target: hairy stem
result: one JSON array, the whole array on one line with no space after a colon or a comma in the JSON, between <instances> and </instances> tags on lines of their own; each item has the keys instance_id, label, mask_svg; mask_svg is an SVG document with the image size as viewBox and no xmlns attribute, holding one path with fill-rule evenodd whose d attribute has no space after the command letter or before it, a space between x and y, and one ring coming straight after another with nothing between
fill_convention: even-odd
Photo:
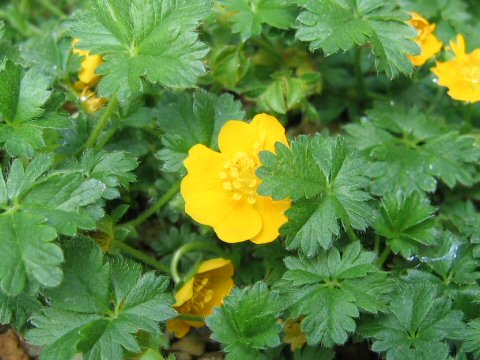
<instances>
[{"instance_id":1,"label":"hairy stem","mask_svg":"<svg viewBox=\"0 0 480 360\"><path fill-rule=\"evenodd\" d=\"M134 258L152 267L161 272L168 274L170 273L169 267L166 265L160 262L154 258L136 249L129 245L124 242L114 240L112 246L118 249L124 253L129 255Z\"/></svg>"},{"instance_id":2,"label":"hairy stem","mask_svg":"<svg viewBox=\"0 0 480 360\"><path fill-rule=\"evenodd\" d=\"M392 252L391 248L388 246L387 245L379 257L377 261L377 265L380 267L382 267L387 259L390 255Z\"/></svg>"},{"instance_id":3,"label":"hairy stem","mask_svg":"<svg viewBox=\"0 0 480 360\"><path fill-rule=\"evenodd\" d=\"M208 242L202 241L197 241L195 242L187 243L176 250L172 258L170 266L170 272L175 283L178 283L182 281L178 271L178 264L182 256L189 252L197 250L205 250L216 254L221 257L224 257L224 253L222 249Z\"/></svg>"},{"instance_id":4,"label":"hairy stem","mask_svg":"<svg viewBox=\"0 0 480 360\"><path fill-rule=\"evenodd\" d=\"M85 147L88 149L93 147L97 141L100 135L106 126L110 119L113 113L116 109L118 104L118 98L115 93L110 100L108 105L103 114L90 135L86 143Z\"/></svg>"},{"instance_id":5,"label":"hairy stem","mask_svg":"<svg viewBox=\"0 0 480 360\"><path fill-rule=\"evenodd\" d=\"M141 224L160 209L166 204L178 193L180 186L180 182L175 182L170 188L163 196L158 199L155 203L142 213L136 218L124 224L126 226L133 226L135 227Z\"/></svg>"}]
</instances>

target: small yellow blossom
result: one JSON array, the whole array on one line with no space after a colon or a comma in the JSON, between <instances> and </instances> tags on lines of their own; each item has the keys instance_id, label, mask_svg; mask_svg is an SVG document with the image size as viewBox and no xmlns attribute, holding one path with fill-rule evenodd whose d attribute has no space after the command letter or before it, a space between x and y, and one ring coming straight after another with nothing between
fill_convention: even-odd
<instances>
[{"instance_id":1,"label":"small yellow blossom","mask_svg":"<svg viewBox=\"0 0 480 360\"><path fill-rule=\"evenodd\" d=\"M275 152L275 143L279 142L288 145L284 128L275 117L265 114L258 114L251 123L234 120L228 121L221 130L218 139L220 152L216 152L201 144L192 147L184 164L188 172L181 184L181 193L185 201L185 210L193 219L202 224L212 226L220 239L229 243L235 243L250 240L255 243L259 244L271 242L279 236L279 227L288 221L284 213L290 206L290 200L275 201L270 197L258 195L257 189L261 181L254 172L261 166L259 152L264 150Z\"/></svg>"},{"instance_id":2,"label":"small yellow blossom","mask_svg":"<svg viewBox=\"0 0 480 360\"><path fill-rule=\"evenodd\" d=\"M176 303L173 305L179 314L195 315L205 317L211 315L214 307L221 306L225 297L229 294L234 284L232 277L234 273L233 265L231 261L223 258L215 258L201 263L197 271L195 276L182 286L176 294ZM184 337L189 331L191 327L202 327L206 325L203 322L179 320L174 319L167 322L167 329L178 338Z\"/></svg>"},{"instance_id":3,"label":"small yellow blossom","mask_svg":"<svg viewBox=\"0 0 480 360\"><path fill-rule=\"evenodd\" d=\"M73 53L83 57L81 64L81 70L78 75L79 81L75 84L75 88L80 91L86 88L91 88L97 85L101 78L101 76L95 73L98 67L103 64L103 57L100 55L91 55L89 51L77 49L74 45L78 44L79 40L75 39L73 42Z\"/></svg>"},{"instance_id":4,"label":"small yellow blossom","mask_svg":"<svg viewBox=\"0 0 480 360\"><path fill-rule=\"evenodd\" d=\"M426 63L430 59L436 55L442 48L443 44L434 34L436 24L430 24L427 20L417 13L413 12L411 14L412 18L409 22L418 32L418 36L414 40L419 46L421 50L420 54L415 56L413 55L409 55L410 60L414 66L420 66Z\"/></svg>"},{"instance_id":5,"label":"small yellow blossom","mask_svg":"<svg viewBox=\"0 0 480 360\"><path fill-rule=\"evenodd\" d=\"M301 322L298 318L297 320L292 319L288 319L285 323L284 330L284 343L290 344L291 350L293 352L298 349L301 349L307 342L307 338L301 329Z\"/></svg>"},{"instance_id":6,"label":"small yellow blossom","mask_svg":"<svg viewBox=\"0 0 480 360\"><path fill-rule=\"evenodd\" d=\"M468 102L476 102L480 101L480 49L476 49L472 52L467 54L464 36L458 34L456 42L450 41L450 47L455 56L452 60L444 62L437 62L436 67L432 68L432 72L438 77L438 85L448 87L448 93L453 99Z\"/></svg>"},{"instance_id":7,"label":"small yellow blossom","mask_svg":"<svg viewBox=\"0 0 480 360\"><path fill-rule=\"evenodd\" d=\"M80 96L80 100L84 103L85 109L88 113L93 113L98 111L99 110L106 104L107 100L104 98L97 97L95 93L87 88L82 91L82 92Z\"/></svg>"}]
</instances>

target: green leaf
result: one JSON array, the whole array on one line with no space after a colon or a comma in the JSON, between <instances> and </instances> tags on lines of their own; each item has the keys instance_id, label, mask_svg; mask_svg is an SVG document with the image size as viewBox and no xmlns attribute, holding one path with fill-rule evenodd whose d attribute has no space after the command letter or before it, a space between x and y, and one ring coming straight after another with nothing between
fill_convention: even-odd
<instances>
[{"instance_id":1,"label":"green leaf","mask_svg":"<svg viewBox=\"0 0 480 360\"><path fill-rule=\"evenodd\" d=\"M138 165L136 158L130 153L123 151L114 151L109 153L104 151L96 153L92 151L87 151L83 156L80 163L81 168L83 173L88 175L91 179L95 179L101 182L105 188L102 197L108 200L111 200L119 197L120 195L118 188L122 186L125 187L131 182L135 181L136 177L132 172Z\"/></svg>"},{"instance_id":2,"label":"green leaf","mask_svg":"<svg viewBox=\"0 0 480 360\"><path fill-rule=\"evenodd\" d=\"M276 146L277 155L263 151L260 156L263 165L256 173L263 181L259 189L260 194L279 199L291 198L294 205L285 213L289 220L281 229L281 233L287 237L287 249L302 249L309 257L319 252L320 248L327 249L331 246L334 238L339 235L339 219L346 230L351 227L358 230L366 230L372 216L372 210L367 202L371 198L364 189L369 185L369 180L365 175L370 164L356 152L346 146L342 138L329 138L319 135L309 137L303 136L291 141L291 149L281 143Z\"/></svg>"},{"instance_id":3,"label":"green leaf","mask_svg":"<svg viewBox=\"0 0 480 360\"><path fill-rule=\"evenodd\" d=\"M233 26L232 33L240 33L243 42L253 36L261 35L262 29L262 25L267 24L275 28L287 29L293 25L296 15L296 8L290 5L288 0L221 0L220 2L225 8L228 13L235 13L232 17Z\"/></svg>"},{"instance_id":4,"label":"green leaf","mask_svg":"<svg viewBox=\"0 0 480 360\"><path fill-rule=\"evenodd\" d=\"M157 115L160 126L166 134L161 138L165 148L157 152L157 157L164 162L164 170L173 172L180 171L183 167L182 163L187 156L189 149L196 144L203 144L213 149L218 147L217 140L220 130L225 123L230 120L243 119L245 114L241 108L241 103L234 100L231 95L225 94L219 96L211 94L201 90L197 90L192 96L188 94L181 95L175 98L169 103L161 107Z\"/></svg>"},{"instance_id":5,"label":"green leaf","mask_svg":"<svg viewBox=\"0 0 480 360\"><path fill-rule=\"evenodd\" d=\"M340 51L348 50L355 46L370 45L375 58L377 69L385 72L390 79L401 73L408 74L412 73L413 67L407 56L409 54L417 55L421 50L412 40L416 35L416 31L405 22L409 19L408 14L400 10L396 1L370 0L365 1L355 0L350 1L336 0L311 0L306 3L304 11L299 15L298 20L300 24L296 35L299 40L310 42L309 47L311 51L321 48L327 56Z\"/></svg>"},{"instance_id":6,"label":"green leaf","mask_svg":"<svg viewBox=\"0 0 480 360\"><path fill-rule=\"evenodd\" d=\"M40 285L47 287L57 286L62 281L62 272L59 266L63 259L62 250L52 242L57 236L55 229L45 224L45 219L36 215L17 213L5 213L0 216L0 253L2 253L2 260L0 264L0 286L5 293L11 296L16 296L28 287L34 288Z\"/></svg>"},{"instance_id":7,"label":"green leaf","mask_svg":"<svg viewBox=\"0 0 480 360\"><path fill-rule=\"evenodd\" d=\"M250 59L245 54L240 46L227 45L214 48L209 58L210 69L212 78L227 88L234 88L242 79L245 75L250 65Z\"/></svg>"},{"instance_id":8,"label":"green leaf","mask_svg":"<svg viewBox=\"0 0 480 360\"><path fill-rule=\"evenodd\" d=\"M400 253L403 257L407 258L414 254L418 253L418 245L432 245L435 241L436 234L434 217L435 208L430 205L427 199L423 198L419 193L413 193L408 195L399 194L395 195L387 195L382 201L380 214L375 223L374 226L378 234L386 238L389 245L394 253Z\"/></svg>"},{"instance_id":9,"label":"green leaf","mask_svg":"<svg viewBox=\"0 0 480 360\"><path fill-rule=\"evenodd\" d=\"M346 247L342 254L334 247L327 252L323 252L315 258L311 259L302 256L285 258L285 262L288 269L283 277L284 282L281 286L281 290L291 304L290 311L290 318L304 317L301 324L302 330L307 336L309 345L321 344L327 347L346 342L350 333L354 332L356 327L355 318L359 317L359 309L375 314L386 309L386 301L385 296L391 289L391 285L387 278L387 274L379 271L373 263L376 257L375 253L363 251L359 242L355 242Z\"/></svg>"},{"instance_id":10,"label":"green leaf","mask_svg":"<svg viewBox=\"0 0 480 360\"><path fill-rule=\"evenodd\" d=\"M372 350L380 353L387 352L387 359L427 359L425 355L428 349L433 354L437 354L439 358L447 358L449 350L445 342L446 339L457 339L464 331L464 325L462 321L462 312L458 310L452 310L452 302L445 297L441 297L437 287L427 282L402 285L392 297L392 301L389 306L389 314L370 320L359 328L359 332L373 339Z\"/></svg>"},{"instance_id":11,"label":"green leaf","mask_svg":"<svg viewBox=\"0 0 480 360\"><path fill-rule=\"evenodd\" d=\"M450 187L454 187L458 182L469 187L474 184L475 165L480 158L480 149L474 138L468 135L460 135L452 126L447 126L439 119L424 113L415 108L407 109L400 104L390 104L378 103L375 107L367 112L368 118L363 120L360 124L350 124L345 127L346 131L349 135L348 141L368 154L373 162L368 174L373 177L372 192L379 195L399 191L406 193L414 191L425 192L433 192L437 187L437 177Z\"/></svg>"},{"instance_id":12,"label":"green leaf","mask_svg":"<svg viewBox=\"0 0 480 360\"><path fill-rule=\"evenodd\" d=\"M249 358L258 358L260 350L277 346L281 343L280 336L282 327L277 320L282 309L279 301L277 292L269 291L267 285L262 282L258 282L252 286L242 289L234 288L231 293L225 300L223 307L215 308L212 315L206 319L207 326L212 330L211 338L221 343L227 353L227 359L238 360Z\"/></svg>"},{"instance_id":13,"label":"green leaf","mask_svg":"<svg viewBox=\"0 0 480 360\"><path fill-rule=\"evenodd\" d=\"M467 327L464 332L464 342L461 348L466 352L472 352L476 357L480 356L480 319L476 319L469 322Z\"/></svg>"},{"instance_id":14,"label":"green leaf","mask_svg":"<svg viewBox=\"0 0 480 360\"><path fill-rule=\"evenodd\" d=\"M156 276L153 272L142 274L142 268L137 264L121 259L106 260L97 246L84 239L74 241L69 241L65 249L65 279L58 287L48 292L51 305L43 308L42 313L34 316L31 321L36 327L27 333L28 340L35 344L46 346L42 355L43 359L71 358L75 353L82 352L86 360L122 359L125 350L138 353L141 349L136 337L137 332L141 330L151 333L159 333L158 322L163 322L174 316L176 312L172 309L173 299L167 292L168 278ZM72 296L72 294L81 294L81 296Z\"/></svg>"},{"instance_id":15,"label":"green leaf","mask_svg":"<svg viewBox=\"0 0 480 360\"><path fill-rule=\"evenodd\" d=\"M270 112L272 111L281 114L285 114L290 110L300 108L309 96L314 94L317 90L318 84L321 80L321 74L317 73L311 73L298 77L293 77L289 72L278 72L271 75L274 80L262 93L259 98L259 103L260 107L265 109Z\"/></svg>"},{"instance_id":16,"label":"green leaf","mask_svg":"<svg viewBox=\"0 0 480 360\"><path fill-rule=\"evenodd\" d=\"M27 321L31 314L36 312L41 308L41 304L36 297L26 294L21 294L17 296L8 296L0 290L0 323L5 324L10 324L17 329L23 329L27 325Z\"/></svg>"},{"instance_id":17,"label":"green leaf","mask_svg":"<svg viewBox=\"0 0 480 360\"><path fill-rule=\"evenodd\" d=\"M50 91L47 91L50 81L50 79L37 70L32 68L25 72L22 67L7 60L5 67L0 73L0 88L5 89L9 89L9 91L2 91L0 95L0 142L11 156L20 156L33 157L35 149L43 148L45 145L43 137L43 128L48 128L52 127L50 124L40 121L39 117L44 114L43 106L50 96Z\"/></svg>"},{"instance_id":18,"label":"green leaf","mask_svg":"<svg viewBox=\"0 0 480 360\"><path fill-rule=\"evenodd\" d=\"M52 171L53 157L49 154L41 154L36 156L25 169L19 158L13 161L7 180L0 178L0 208L9 211L17 210L47 219L48 223L56 228L59 233L72 236L76 234L78 229L94 229L96 220L103 216L103 199L113 199L119 197L119 186L126 186L136 178L131 171L137 167L137 161L131 154L120 151L94 153L88 150L83 156L79 164L75 161L64 163L65 168Z\"/></svg>"},{"instance_id":19,"label":"green leaf","mask_svg":"<svg viewBox=\"0 0 480 360\"><path fill-rule=\"evenodd\" d=\"M202 60L208 51L207 47L199 41L196 26L211 12L211 0L179 0L175 1L161 0L136 0L132 1L116 0L92 0L93 9L74 24L73 34L80 39L79 48L89 50L93 53L104 55L105 63L98 69L98 73L104 75L98 87L100 96L107 97L117 93L121 101L133 94L142 90L142 77L169 87L182 87L195 85L197 78L206 71Z\"/></svg>"}]
</instances>

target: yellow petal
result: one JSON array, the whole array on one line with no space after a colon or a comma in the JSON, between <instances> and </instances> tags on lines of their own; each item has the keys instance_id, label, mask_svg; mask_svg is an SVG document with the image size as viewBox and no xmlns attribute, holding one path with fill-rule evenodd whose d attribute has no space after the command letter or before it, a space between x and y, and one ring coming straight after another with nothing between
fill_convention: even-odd
<instances>
[{"instance_id":1,"label":"yellow petal","mask_svg":"<svg viewBox=\"0 0 480 360\"><path fill-rule=\"evenodd\" d=\"M79 80L84 83L89 84L93 86L99 81L100 77L96 72L96 70L103 62L102 56L98 55L90 55L86 56L81 65L82 69L79 74Z\"/></svg>"},{"instance_id":2,"label":"yellow petal","mask_svg":"<svg viewBox=\"0 0 480 360\"><path fill-rule=\"evenodd\" d=\"M219 147L222 152L232 157L238 152L244 152L248 154L256 154L262 150L274 151L274 146L275 142L281 142L287 145L287 140L285 134L285 129L275 117L265 114L259 114L254 117L251 123L233 120L226 123L221 130L219 136Z\"/></svg>"},{"instance_id":3,"label":"yellow petal","mask_svg":"<svg viewBox=\"0 0 480 360\"><path fill-rule=\"evenodd\" d=\"M223 278L211 278L211 288L213 291L213 296L211 300L207 303L206 303L204 308L199 315L202 316L211 316L214 307L218 307L222 305L225 297L229 295L230 292L234 285L233 279L230 277L225 277Z\"/></svg>"},{"instance_id":4,"label":"yellow petal","mask_svg":"<svg viewBox=\"0 0 480 360\"><path fill-rule=\"evenodd\" d=\"M260 141L260 150L265 150L275 152L275 143L278 142L288 145L287 139L285 133L285 129L281 123L274 117L267 114L263 113L255 116L252 121L252 125L255 129L257 137Z\"/></svg>"},{"instance_id":5,"label":"yellow petal","mask_svg":"<svg viewBox=\"0 0 480 360\"><path fill-rule=\"evenodd\" d=\"M233 274L233 265L231 261L231 260L226 259L222 258L216 258L214 259L210 259L202 262L199 267L197 271L197 273L203 273L216 269L225 267L226 268L221 270L228 274L231 272L231 274L225 276L232 276Z\"/></svg>"},{"instance_id":6,"label":"yellow petal","mask_svg":"<svg viewBox=\"0 0 480 360\"><path fill-rule=\"evenodd\" d=\"M192 298L193 294L193 290L194 278L192 278L186 283L176 292L175 296L176 302L173 306L178 307L185 303L187 301Z\"/></svg>"},{"instance_id":7,"label":"yellow petal","mask_svg":"<svg viewBox=\"0 0 480 360\"><path fill-rule=\"evenodd\" d=\"M190 329L190 325L184 321L180 320L169 320L167 323L167 328L168 332L172 333L178 338L182 338L186 335L187 335Z\"/></svg>"},{"instance_id":8,"label":"yellow petal","mask_svg":"<svg viewBox=\"0 0 480 360\"><path fill-rule=\"evenodd\" d=\"M465 55L466 50L465 39L463 35L459 34L456 39L457 41L458 42L450 41L450 47L453 52L454 52L455 56L460 57L463 55Z\"/></svg>"},{"instance_id":9,"label":"yellow petal","mask_svg":"<svg viewBox=\"0 0 480 360\"><path fill-rule=\"evenodd\" d=\"M188 172L182 181L181 186L181 194L185 201L185 211L189 215L196 221L202 224L212 226L222 220L230 210L235 203L231 196L231 194L223 189L222 180L219 174L224 170L223 166L226 160L223 155L212 150L203 145L199 144L191 148L188 156L184 163Z\"/></svg>"},{"instance_id":10,"label":"yellow petal","mask_svg":"<svg viewBox=\"0 0 480 360\"><path fill-rule=\"evenodd\" d=\"M249 240L257 235L261 231L262 225L262 219L257 209L245 201L236 201L224 218L216 224L213 225L215 231L218 237L222 240L229 243L235 243Z\"/></svg>"},{"instance_id":11,"label":"yellow petal","mask_svg":"<svg viewBox=\"0 0 480 360\"><path fill-rule=\"evenodd\" d=\"M283 213L291 207L291 200L274 201L271 197L259 197L257 201L257 207L262 219L262 229L256 236L251 239L252 243L261 244L268 243L274 241L279 235L279 228L289 220Z\"/></svg>"},{"instance_id":12,"label":"yellow petal","mask_svg":"<svg viewBox=\"0 0 480 360\"><path fill-rule=\"evenodd\" d=\"M233 157L238 152L244 152L248 154L251 154L254 148L256 137L250 124L243 121L231 120L226 123L222 128L219 134L218 141L220 151L228 156Z\"/></svg>"}]
</instances>

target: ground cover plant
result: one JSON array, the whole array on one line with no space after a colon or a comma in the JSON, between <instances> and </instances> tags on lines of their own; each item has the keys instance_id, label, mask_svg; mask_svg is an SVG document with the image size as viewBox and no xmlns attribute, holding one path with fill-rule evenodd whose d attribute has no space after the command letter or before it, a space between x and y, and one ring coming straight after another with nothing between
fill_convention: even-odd
<instances>
[{"instance_id":1,"label":"ground cover plant","mask_svg":"<svg viewBox=\"0 0 480 360\"><path fill-rule=\"evenodd\" d=\"M7 360L34 357L44 360L199 359L317 359L463 360L480 358L480 216L477 209L480 197L480 5L474 0L11 0L0 3L0 334L0 358Z\"/></svg>"}]
</instances>

